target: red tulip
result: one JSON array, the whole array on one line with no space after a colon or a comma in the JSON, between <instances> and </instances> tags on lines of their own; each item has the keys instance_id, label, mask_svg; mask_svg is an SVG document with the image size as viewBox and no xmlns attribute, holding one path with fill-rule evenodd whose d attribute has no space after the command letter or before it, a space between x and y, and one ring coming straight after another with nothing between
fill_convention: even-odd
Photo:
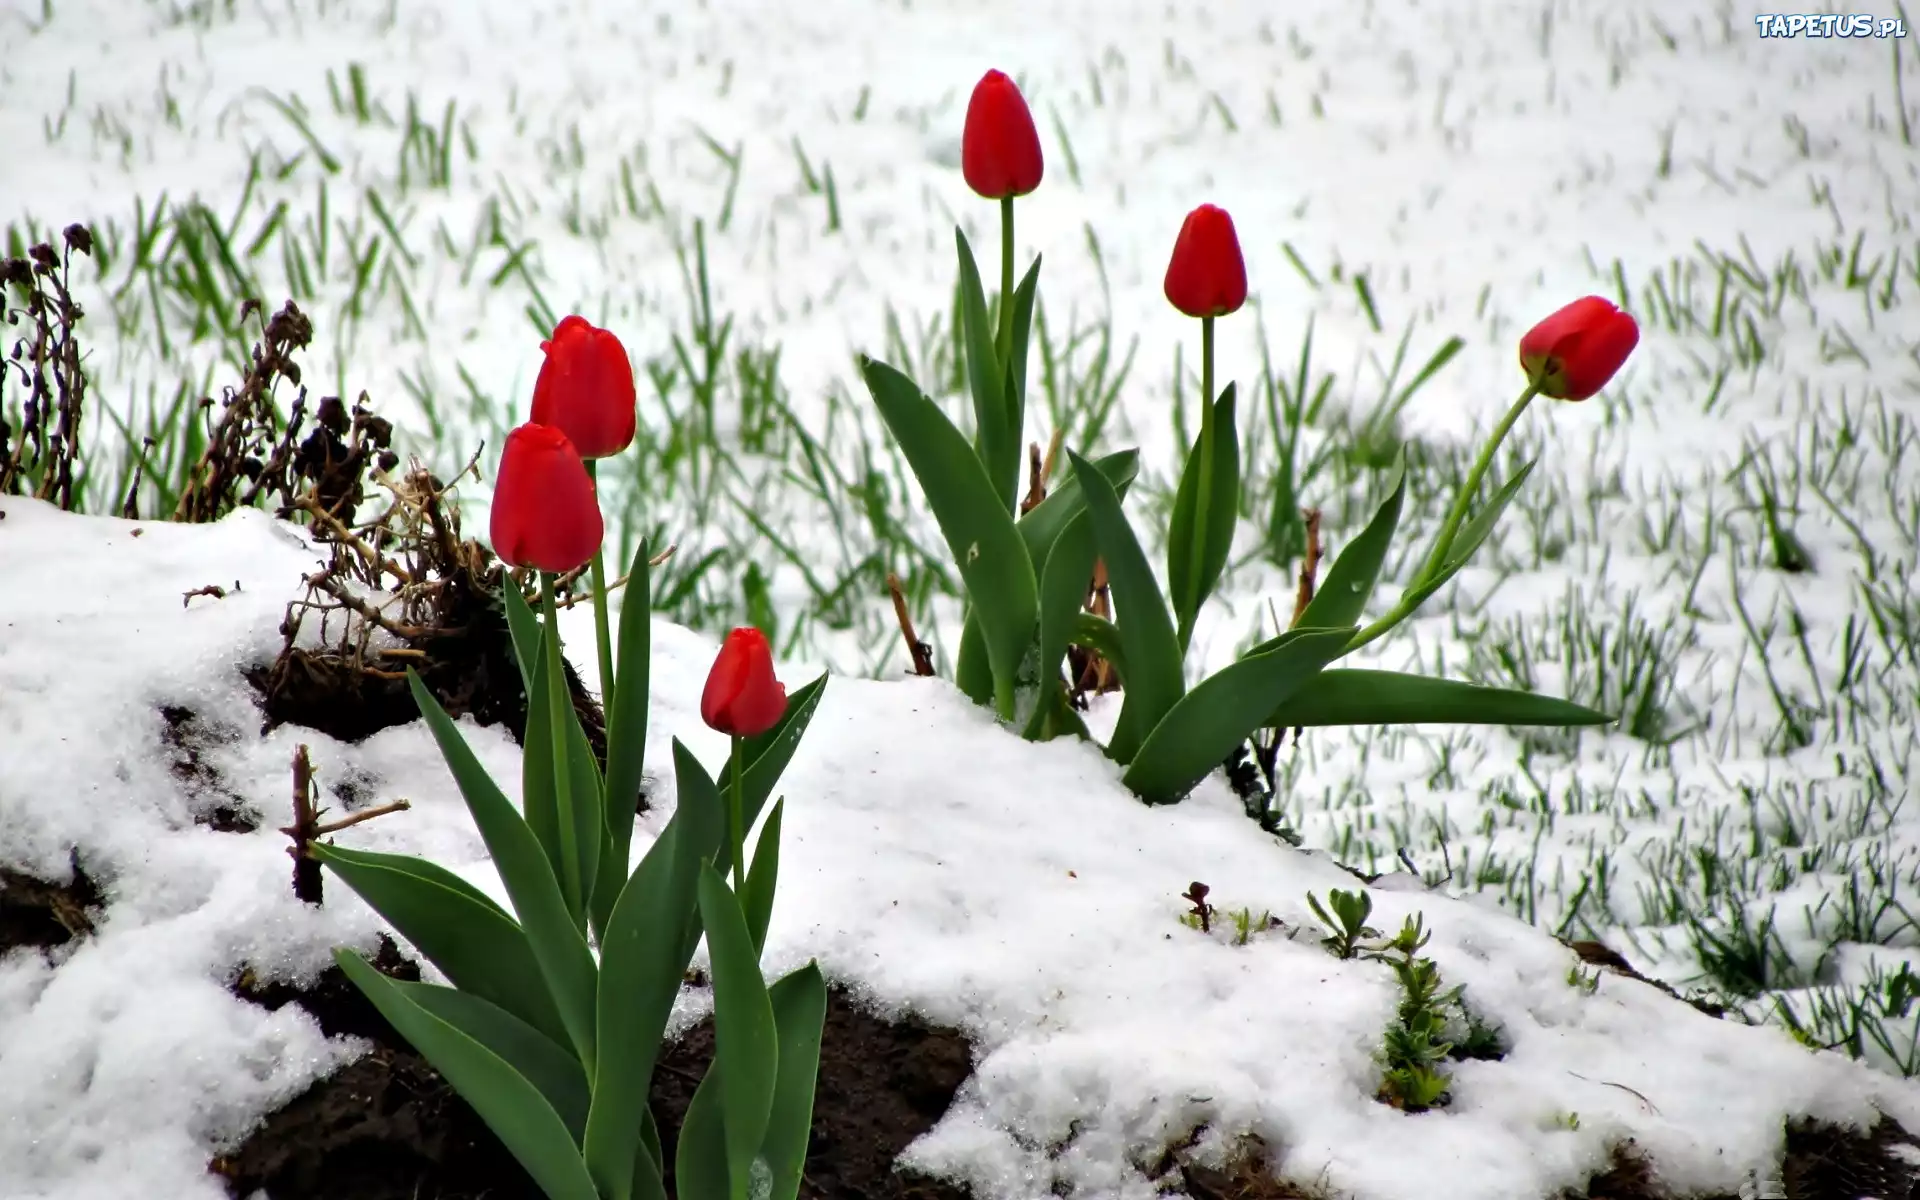
<instances>
[{"instance_id":1,"label":"red tulip","mask_svg":"<svg viewBox=\"0 0 1920 1200\"><path fill-rule=\"evenodd\" d=\"M502 455L490 515L491 538L496 556L508 564L560 574L574 570L591 559L601 546L604 528L595 488L576 449L560 428L529 422L509 432Z\"/></svg>"},{"instance_id":2,"label":"red tulip","mask_svg":"<svg viewBox=\"0 0 1920 1200\"><path fill-rule=\"evenodd\" d=\"M733 736L752 737L771 729L785 712L787 701L785 688L775 677L770 647L764 635L755 627L734 628L723 643L704 688L701 704L702 719L714 730Z\"/></svg>"},{"instance_id":3,"label":"red tulip","mask_svg":"<svg viewBox=\"0 0 1920 1200\"><path fill-rule=\"evenodd\" d=\"M1581 401L1599 392L1627 360L1640 339L1636 320L1603 297L1589 296L1570 303L1538 323L1520 339L1519 351L1521 366L1541 394L1560 400Z\"/></svg>"},{"instance_id":4,"label":"red tulip","mask_svg":"<svg viewBox=\"0 0 1920 1200\"><path fill-rule=\"evenodd\" d=\"M1031 112L1016 84L1000 70L990 70L983 76L972 93L965 120L962 150L963 177L971 188L985 198L994 199L1029 194L1040 185L1044 167L1041 146Z\"/></svg>"},{"instance_id":5,"label":"red tulip","mask_svg":"<svg viewBox=\"0 0 1920 1200\"><path fill-rule=\"evenodd\" d=\"M1235 312L1247 297L1246 269L1232 221L1227 211L1205 203L1188 214L1178 236L1164 282L1165 295L1175 308L1190 317L1219 317Z\"/></svg>"},{"instance_id":6,"label":"red tulip","mask_svg":"<svg viewBox=\"0 0 1920 1200\"><path fill-rule=\"evenodd\" d=\"M612 332L594 326L578 315L568 315L557 325L550 339L541 343L545 358L534 388L532 421L564 430L583 459L599 459L622 452L633 440L636 430L636 390L631 363L621 342Z\"/></svg>"}]
</instances>

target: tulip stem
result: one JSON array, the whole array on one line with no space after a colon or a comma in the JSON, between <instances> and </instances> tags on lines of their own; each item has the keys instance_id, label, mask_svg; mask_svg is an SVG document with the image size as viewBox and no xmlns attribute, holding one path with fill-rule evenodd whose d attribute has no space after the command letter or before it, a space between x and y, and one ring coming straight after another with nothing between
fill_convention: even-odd
<instances>
[{"instance_id":1,"label":"tulip stem","mask_svg":"<svg viewBox=\"0 0 1920 1200\"><path fill-rule=\"evenodd\" d=\"M1215 456L1214 379L1215 317L1202 317L1202 364L1201 425L1199 439L1198 477L1196 481L1193 536L1190 552L1193 586L1198 589L1202 586L1207 555L1209 512ZM1183 655L1188 648L1197 616L1200 596L1197 589L1191 596L1194 608L1179 615L1178 638ZM1175 605L1184 605L1185 599L1176 597Z\"/></svg>"},{"instance_id":2,"label":"tulip stem","mask_svg":"<svg viewBox=\"0 0 1920 1200\"><path fill-rule=\"evenodd\" d=\"M615 702L615 675L609 614L609 600L603 549L597 548L591 560L590 574L595 622L597 656L603 714L608 727L612 728L612 715ZM596 482L596 460L588 459L585 464L589 479Z\"/></svg>"},{"instance_id":3,"label":"tulip stem","mask_svg":"<svg viewBox=\"0 0 1920 1200\"><path fill-rule=\"evenodd\" d=\"M1425 597L1421 591L1443 568L1471 501L1490 467L1494 454L1519 418L1539 392L1538 384L1530 384L1513 404L1478 457L1446 518L1436 542L1425 563L1402 597L1388 613L1358 632L1342 653L1350 654L1383 635L1407 618Z\"/></svg>"},{"instance_id":4,"label":"tulip stem","mask_svg":"<svg viewBox=\"0 0 1920 1200\"><path fill-rule=\"evenodd\" d=\"M732 774L727 800L728 835L731 843L733 884L735 894L744 901L744 881L745 875L744 854L745 832L743 827L744 805L743 795L744 755L744 739L736 735L731 738Z\"/></svg>"},{"instance_id":5,"label":"tulip stem","mask_svg":"<svg viewBox=\"0 0 1920 1200\"><path fill-rule=\"evenodd\" d=\"M565 681L553 573L542 571L542 601L546 630L544 641L548 679L546 706L549 712L556 820L561 847L563 893L576 917L585 911L586 897L582 895L578 832L574 818L569 759L570 742L566 721L571 700ZM533 710L533 698L529 696L529 709Z\"/></svg>"},{"instance_id":6,"label":"tulip stem","mask_svg":"<svg viewBox=\"0 0 1920 1200\"><path fill-rule=\"evenodd\" d=\"M996 347L1003 375L1010 367L1013 318L1014 260L1015 227L1014 220L1014 197L1007 196L1000 199L1002 228L1001 247L1001 279L999 325ZM1013 412L1015 402L1014 395L1010 393L1007 398L1008 412ZM1011 431L1017 443L1021 430L1016 428Z\"/></svg>"}]
</instances>

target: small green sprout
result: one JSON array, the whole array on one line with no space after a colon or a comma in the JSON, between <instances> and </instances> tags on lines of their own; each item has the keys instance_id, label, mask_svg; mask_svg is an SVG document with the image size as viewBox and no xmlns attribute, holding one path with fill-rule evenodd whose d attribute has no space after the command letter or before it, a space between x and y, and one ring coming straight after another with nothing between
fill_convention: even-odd
<instances>
[{"instance_id":1,"label":"small green sprout","mask_svg":"<svg viewBox=\"0 0 1920 1200\"><path fill-rule=\"evenodd\" d=\"M1360 951L1361 940L1380 938L1380 931L1365 924L1373 906L1370 895L1364 891L1350 892L1331 889L1325 908L1313 893L1309 892L1308 901L1313 914L1331 931L1331 936L1322 939L1322 944L1339 959L1353 959Z\"/></svg>"}]
</instances>

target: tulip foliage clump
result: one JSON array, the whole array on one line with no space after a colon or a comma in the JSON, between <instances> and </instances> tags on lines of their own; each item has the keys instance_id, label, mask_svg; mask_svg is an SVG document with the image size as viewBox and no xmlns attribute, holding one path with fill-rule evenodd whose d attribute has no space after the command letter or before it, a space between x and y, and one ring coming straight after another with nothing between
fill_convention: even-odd
<instances>
[{"instance_id":1,"label":"tulip foliage clump","mask_svg":"<svg viewBox=\"0 0 1920 1200\"><path fill-rule=\"evenodd\" d=\"M649 560L644 545L631 563L616 638L608 616L594 460L623 452L635 436L635 393L630 362L614 335L569 316L547 342L530 421L508 434L499 465L490 527L495 551L506 564L538 572L540 616L509 576L500 595L528 701L519 808L487 774L451 719L415 676L410 686L499 872L512 912L451 871L419 858L319 845L312 852L445 975L451 986L392 980L345 948L335 958L351 980L474 1108L552 1200L666 1200L669 1168L682 1198L796 1197L808 1140L826 1001L825 979L813 963L767 985L759 964L774 901L783 802L767 803L823 694L824 676L789 696L776 677L768 641L755 629L738 629L724 641L704 692L702 716L730 739L730 759L717 782L677 738L672 744L678 801L661 835L630 869L631 839L644 762L649 692ZM676 1147L664 1147L648 1103L659 1047L690 961L704 936L711 964L717 1056L690 1103ZM607 739L604 763L593 753L567 691L555 599L556 578L591 565ZM767 811L750 858L745 835Z\"/></svg>"},{"instance_id":2,"label":"tulip foliage clump","mask_svg":"<svg viewBox=\"0 0 1920 1200\"><path fill-rule=\"evenodd\" d=\"M774 904L783 804L773 793L824 693L824 676L788 695L759 630L738 628L723 642L700 701L703 721L729 738L729 760L717 780L677 738L671 743L678 802L660 835L633 864L632 835L644 764L649 691L649 553L643 544L622 581L607 583L596 465L628 448L638 432L633 364L615 334L570 315L546 339L529 420L505 439L490 522L495 554L512 568L499 597L527 699L520 805L508 799L418 677L408 679L499 874L508 905L426 859L316 844L310 850L446 977L447 985L393 980L344 948L336 956L345 973L469 1102L552 1200L667 1200L667 1178L687 1200L793 1200L802 1182L826 1004L826 981L812 962L768 985L759 967ZM1242 469L1232 383L1215 391L1214 325L1245 305L1249 280L1232 217L1209 203L1193 209L1178 233L1163 283L1168 302L1201 325L1202 411L1164 535L1166 590L1122 506L1138 470L1138 453L1068 448L1069 469L1049 493L1020 498L1028 352L1040 264L1015 280L1014 202L1040 186L1045 164L1033 118L1015 82L996 70L978 82L967 111L961 167L968 186L1001 207L1000 283L992 306L966 236L957 235L962 343L973 418L970 438L903 373L863 357L860 371L952 551L968 600L954 669L958 688L1032 740L1087 733L1060 665L1075 646L1115 669L1125 694L1106 750L1145 801L1178 801L1258 728L1426 722L1579 725L1609 718L1559 699L1332 664L1394 628L1463 568L1533 467L1529 463L1473 508L1497 448L1535 396L1582 401L1605 386L1638 342L1634 320L1598 297L1579 300L1544 320L1520 341L1527 385L1477 459L1414 579L1384 614L1363 625L1405 501L1405 471L1289 629L1189 688L1185 660L1199 616L1230 559ZM711 964L716 1052L672 1147L664 1146L648 1101L661 1041L688 966L704 938ZM589 572L606 741L604 759L591 747L569 694L556 599L559 579ZM1090 579L1110 580L1117 619L1084 610ZM607 598L620 585L627 594L615 629Z\"/></svg>"},{"instance_id":3,"label":"tulip foliage clump","mask_svg":"<svg viewBox=\"0 0 1920 1200\"><path fill-rule=\"evenodd\" d=\"M1148 803L1177 802L1260 728L1407 723L1457 723L1572 726L1608 723L1610 717L1564 700L1413 675L1332 665L1393 629L1457 574L1483 543L1534 465L1529 462L1474 509L1497 448L1535 396L1584 400L1606 384L1638 343L1634 320L1598 296L1579 300L1544 320L1522 339L1520 357L1528 383L1479 455L1414 579L1382 616L1362 625L1400 521L1406 488L1404 468L1367 526L1351 539L1293 626L1189 688L1185 660L1197 618L1230 559L1242 475L1232 383L1215 392L1214 323L1240 309L1249 294L1246 268L1232 219L1211 203L1194 208L1177 235L1163 285L1169 303L1201 324L1201 422L1181 472L1165 538L1165 592L1122 504L1139 468L1135 450L1085 458L1086 447L1067 448L1069 471L1046 498L1024 509L1019 500L1029 332L1037 297L1039 262L1014 283L1014 201L1040 185L1044 164L1030 111L1014 82L990 71L972 93L963 136L963 173L972 190L1001 206L1001 288L991 306L968 240L958 233L960 337L974 419L971 439L910 379L885 363L862 358L861 372L882 418L918 479L965 585L966 609L954 669L958 687L1032 740L1089 733L1074 707L1061 663L1072 646L1100 656L1118 673L1124 696L1106 751L1123 768L1126 785ZM1110 585L1116 619L1083 610L1097 566Z\"/></svg>"}]
</instances>

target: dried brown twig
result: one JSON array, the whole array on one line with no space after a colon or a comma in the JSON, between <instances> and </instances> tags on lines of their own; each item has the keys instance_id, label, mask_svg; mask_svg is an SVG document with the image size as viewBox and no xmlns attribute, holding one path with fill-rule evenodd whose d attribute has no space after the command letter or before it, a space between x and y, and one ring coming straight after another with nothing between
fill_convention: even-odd
<instances>
[{"instance_id":1,"label":"dried brown twig","mask_svg":"<svg viewBox=\"0 0 1920 1200\"><path fill-rule=\"evenodd\" d=\"M76 465L82 457L80 429L88 381L74 332L85 312L73 299L69 286L73 252L92 256L93 237L85 225L73 224L64 229L59 252L49 243L35 244L23 258L0 259L0 316L10 326L27 326L0 363L0 494L29 494L71 512L75 501ZM11 425L6 397L8 379L16 376L27 392L20 406L20 427ZM8 306L9 288L25 293L19 308Z\"/></svg>"},{"instance_id":2,"label":"dried brown twig","mask_svg":"<svg viewBox=\"0 0 1920 1200\"><path fill-rule=\"evenodd\" d=\"M293 843L288 852L294 861L293 888L295 896L305 903L320 905L324 897L320 862L311 854L311 846L317 840L377 817L410 809L410 802L403 799L358 812L333 822L321 824L320 817L325 810L317 805L318 791L307 744L297 746L292 762L294 821L279 831L290 837Z\"/></svg>"},{"instance_id":3,"label":"dried brown twig","mask_svg":"<svg viewBox=\"0 0 1920 1200\"><path fill-rule=\"evenodd\" d=\"M913 675L931 678L935 673L930 647L917 637L904 593L897 575L890 571L886 580L898 624L911 658Z\"/></svg>"}]
</instances>

